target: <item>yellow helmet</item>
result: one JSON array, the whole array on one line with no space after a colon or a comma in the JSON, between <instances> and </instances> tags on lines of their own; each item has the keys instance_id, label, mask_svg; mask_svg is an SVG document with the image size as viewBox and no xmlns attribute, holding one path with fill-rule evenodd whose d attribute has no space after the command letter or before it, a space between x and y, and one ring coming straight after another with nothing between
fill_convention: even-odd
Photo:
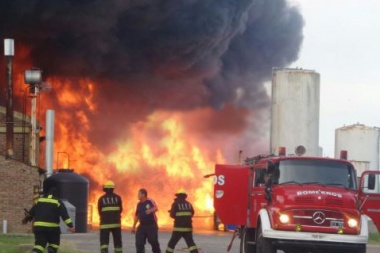
<instances>
[{"instance_id":1,"label":"yellow helmet","mask_svg":"<svg viewBox=\"0 0 380 253\"><path fill-rule=\"evenodd\" d=\"M187 195L186 191L182 188L180 188L176 193L176 195L181 195L179 194Z\"/></svg>"},{"instance_id":2,"label":"yellow helmet","mask_svg":"<svg viewBox=\"0 0 380 253\"><path fill-rule=\"evenodd\" d=\"M113 181L109 180L108 180L104 183L103 188L106 189L114 189L115 187L115 183Z\"/></svg>"}]
</instances>

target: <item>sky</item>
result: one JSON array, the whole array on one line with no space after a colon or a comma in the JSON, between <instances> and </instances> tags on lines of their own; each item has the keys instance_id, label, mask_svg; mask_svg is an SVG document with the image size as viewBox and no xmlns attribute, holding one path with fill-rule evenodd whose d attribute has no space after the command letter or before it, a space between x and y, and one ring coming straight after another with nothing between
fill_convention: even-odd
<instances>
[{"instance_id":1,"label":"sky","mask_svg":"<svg viewBox=\"0 0 380 253\"><path fill-rule=\"evenodd\" d=\"M368 126L380 127L380 4L380 0L288 0L292 4L297 5L300 9L305 21L304 34L304 41L299 55L299 59L290 66L314 70L321 74L320 129L320 145L324 150L324 156L334 157L335 129L347 125L351 125L359 122Z\"/></svg>"}]
</instances>

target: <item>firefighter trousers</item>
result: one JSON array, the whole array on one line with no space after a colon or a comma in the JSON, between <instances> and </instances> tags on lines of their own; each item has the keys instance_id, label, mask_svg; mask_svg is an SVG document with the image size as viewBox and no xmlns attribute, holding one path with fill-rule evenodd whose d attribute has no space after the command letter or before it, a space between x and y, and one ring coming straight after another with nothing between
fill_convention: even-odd
<instances>
[{"instance_id":1,"label":"firefighter trousers","mask_svg":"<svg viewBox=\"0 0 380 253\"><path fill-rule=\"evenodd\" d=\"M32 251L34 253L42 253L44 252L47 245L48 245L48 253L54 253L58 252L58 250L60 243L60 232L44 231L36 231L34 232L35 240L35 244Z\"/></svg>"},{"instance_id":2,"label":"firefighter trousers","mask_svg":"<svg viewBox=\"0 0 380 253\"><path fill-rule=\"evenodd\" d=\"M145 253L145 247L146 241L148 241L152 248L152 252L155 253L161 253L160 247L158 239L158 228L157 224L152 224L148 225L141 225L137 228L136 235L136 252L139 253Z\"/></svg>"},{"instance_id":3,"label":"firefighter trousers","mask_svg":"<svg viewBox=\"0 0 380 253\"><path fill-rule=\"evenodd\" d=\"M122 251L122 242L121 229L120 227L118 228L100 229L100 241L101 253L108 253L108 249L109 243L110 234L112 234L114 245L114 249L115 253L121 253Z\"/></svg>"},{"instance_id":4,"label":"firefighter trousers","mask_svg":"<svg viewBox=\"0 0 380 253\"><path fill-rule=\"evenodd\" d=\"M193 253L198 253L198 250L196 245L193 239L193 235L192 232L178 232L174 231L168 243L168 246L166 250L166 253L170 253L174 252L175 247L181 238L184 238L190 252Z\"/></svg>"}]
</instances>

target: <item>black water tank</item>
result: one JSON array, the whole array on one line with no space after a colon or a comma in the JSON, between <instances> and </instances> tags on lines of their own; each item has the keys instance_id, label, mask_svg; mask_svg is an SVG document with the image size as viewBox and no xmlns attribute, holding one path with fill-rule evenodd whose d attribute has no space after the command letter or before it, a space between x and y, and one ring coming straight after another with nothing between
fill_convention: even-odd
<instances>
[{"instance_id":1,"label":"black water tank","mask_svg":"<svg viewBox=\"0 0 380 253\"><path fill-rule=\"evenodd\" d=\"M52 187L56 187L58 190L58 197L61 199L67 199L70 203L76 207L76 215L75 222L76 232L81 233L87 233L87 223L88 201L89 182L88 179L76 173L70 169L60 169L59 171L43 181L44 192L45 192Z\"/></svg>"}]
</instances>

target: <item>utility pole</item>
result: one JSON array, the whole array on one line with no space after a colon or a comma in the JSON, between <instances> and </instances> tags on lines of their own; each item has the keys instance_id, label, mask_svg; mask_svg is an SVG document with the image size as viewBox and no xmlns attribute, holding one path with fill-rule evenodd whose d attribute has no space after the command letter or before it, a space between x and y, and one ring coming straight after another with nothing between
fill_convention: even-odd
<instances>
[{"instance_id":1,"label":"utility pole","mask_svg":"<svg viewBox=\"0 0 380 253\"><path fill-rule=\"evenodd\" d=\"M14 46L14 39L4 39L4 54L6 58L6 73L8 84L6 94L6 159L14 158L14 127L13 104L13 68Z\"/></svg>"},{"instance_id":2,"label":"utility pole","mask_svg":"<svg viewBox=\"0 0 380 253\"><path fill-rule=\"evenodd\" d=\"M30 160L30 164L33 166L37 166L37 98L39 90L40 89L36 86L32 87L31 88L30 95L29 95L31 99L31 126L30 143L29 154Z\"/></svg>"},{"instance_id":3,"label":"utility pole","mask_svg":"<svg viewBox=\"0 0 380 253\"><path fill-rule=\"evenodd\" d=\"M31 127L30 138L29 157L29 161L32 166L37 166L37 144L38 146L37 138L37 134L39 130L37 127L37 99L39 91L39 86L42 80L42 70L26 70L24 78L25 78L25 83L29 85L30 93L29 97L31 98Z\"/></svg>"}]
</instances>

